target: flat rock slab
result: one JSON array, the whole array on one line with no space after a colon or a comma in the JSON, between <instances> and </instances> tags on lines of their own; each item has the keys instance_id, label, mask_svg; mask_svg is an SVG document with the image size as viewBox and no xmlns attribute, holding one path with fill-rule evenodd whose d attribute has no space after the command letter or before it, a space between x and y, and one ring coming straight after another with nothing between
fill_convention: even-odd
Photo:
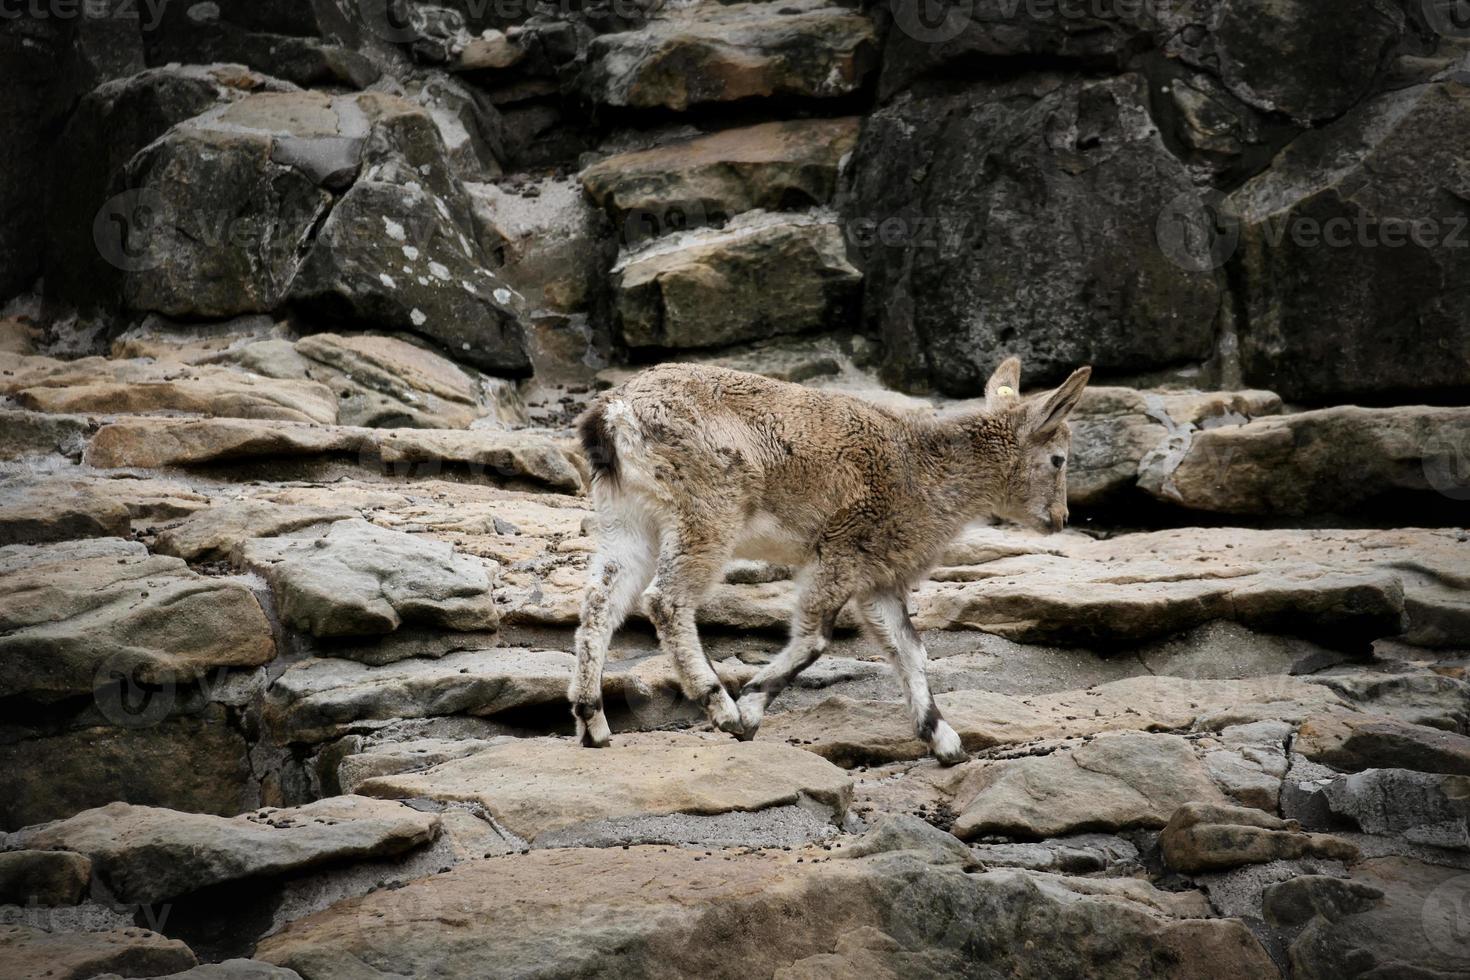
<instances>
[{"instance_id":1,"label":"flat rock slab","mask_svg":"<svg viewBox=\"0 0 1470 980\"><path fill-rule=\"evenodd\" d=\"M285 742L321 742L352 730L378 729L396 720L456 714L490 715L516 708L554 704L563 706L576 658L563 652L506 647L452 653L436 660L410 659L376 667L341 659L314 659L290 667L276 680L265 708L265 718L280 729L278 735Z\"/></svg>"},{"instance_id":2,"label":"flat rock slab","mask_svg":"<svg viewBox=\"0 0 1470 980\"><path fill-rule=\"evenodd\" d=\"M588 47L588 67L578 83L591 100L608 105L683 110L694 104L771 97L831 97L854 93L877 62L877 36L870 20L857 11L816 0L795 0L778 8L762 3L699 3L663 9L638 30L598 35Z\"/></svg>"},{"instance_id":3,"label":"flat rock slab","mask_svg":"<svg viewBox=\"0 0 1470 980\"><path fill-rule=\"evenodd\" d=\"M0 479L0 544L41 544L95 537L128 537L136 526L178 520L210 505L210 498L183 483L171 480L144 478L122 473L106 475L66 470L55 473L20 473Z\"/></svg>"},{"instance_id":4,"label":"flat rock slab","mask_svg":"<svg viewBox=\"0 0 1470 980\"><path fill-rule=\"evenodd\" d=\"M1161 676L1140 676L1109 682L1085 690L1021 697L976 689L937 695L936 702L969 751L1039 740L1068 738L1118 731L1158 731L1217 730L1230 725L1278 718L1297 720L1347 703L1327 687L1298 678L1279 676L1233 680L1193 680ZM813 706L771 716L756 738L791 742L845 766L921 758L929 749L915 737L905 707L890 701L858 701L838 695Z\"/></svg>"},{"instance_id":5,"label":"flat rock slab","mask_svg":"<svg viewBox=\"0 0 1470 980\"><path fill-rule=\"evenodd\" d=\"M0 546L16 544L38 544L92 537L127 537L131 532L131 513L122 502L93 482L77 480L37 480L24 476L0 479Z\"/></svg>"},{"instance_id":6,"label":"flat rock slab","mask_svg":"<svg viewBox=\"0 0 1470 980\"><path fill-rule=\"evenodd\" d=\"M82 813L63 821L29 828L14 835L26 848L72 850L90 857L99 876L116 897L124 902L152 903L225 882L279 875L338 861L351 861L396 854L431 841L439 834L439 817L395 803L347 795L288 809L269 808L231 818L116 803Z\"/></svg>"},{"instance_id":7,"label":"flat rock slab","mask_svg":"<svg viewBox=\"0 0 1470 980\"><path fill-rule=\"evenodd\" d=\"M513 740L422 772L369 779L357 788L364 795L394 798L422 797L480 803L511 831L531 841L548 832L614 818L680 813L708 815L734 811L751 811L803 802L821 807L839 824L852 794L849 774L812 754L780 744L706 740L691 736L640 736L601 750L586 749L566 740L540 739Z\"/></svg>"},{"instance_id":8,"label":"flat rock slab","mask_svg":"<svg viewBox=\"0 0 1470 980\"><path fill-rule=\"evenodd\" d=\"M971 530L951 544L941 564L910 598L919 629L982 630L1019 642L1116 650L1219 622L1365 653L1373 639L1392 636L1420 646L1454 646L1470 633L1470 590L1465 587L1463 555L1470 537L1455 529L1259 530L1240 528L1195 528L1121 535L1099 541L1074 532L1046 537L999 527ZM541 550L545 562L534 569L509 568L504 577L507 622L575 625L584 582L586 553L596 547L595 530L578 541L563 538ZM719 583L700 608L700 622L742 629L786 629L796 592L789 580L745 584ZM849 608L838 620L841 628L858 625Z\"/></svg>"},{"instance_id":9,"label":"flat rock slab","mask_svg":"<svg viewBox=\"0 0 1470 980\"><path fill-rule=\"evenodd\" d=\"M543 434L528 431L462 430L391 430L238 419L137 418L118 419L103 426L87 445L85 461L100 468L145 468L186 467L264 459L355 460L358 464L381 471L385 468L433 476L449 467L501 479L521 478L561 490L580 491L583 481L568 446Z\"/></svg>"},{"instance_id":10,"label":"flat rock slab","mask_svg":"<svg viewBox=\"0 0 1470 980\"><path fill-rule=\"evenodd\" d=\"M1179 807L1188 802L1223 803L1225 799L1183 737L1164 734L1119 734L1101 736L1071 751L992 763L971 763L975 771L965 776L964 795L973 791L952 829L963 840L996 833L1033 840L1074 833L1163 827Z\"/></svg>"},{"instance_id":11,"label":"flat rock slab","mask_svg":"<svg viewBox=\"0 0 1470 980\"><path fill-rule=\"evenodd\" d=\"M154 543L153 551L193 562L228 560L236 547L253 538L270 538L295 532L304 528L359 517L358 511L348 507L280 504L247 499L216 503L158 534Z\"/></svg>"},{"instance_id":12,"label":"flat rock slab","mask_svg":"<svg viewBox=\"0 0 1470 980\"><path fill-rule=\"evenodd\" d=\"M323 531L304 536L257 539L245 543L239 550L240 563L264 576L270 584L283 619L292 626L320 637L373 635L392 632L407 621L457 630L495 629L499 619L485 565L480 559L456 553L450 545L426 537L378 527L357 517L333 523Z\"/></svg>"},{"instance_id":13,"label":"flat rock slab","mask_svg":"<svg viewBox=\"0 0 1470 980\"><path fill-rule=\"evenodd\" d=\"M610 157L583 170L580 181L596 203L620 220L631 214L658 220L674 209L692 225L722 219L753 209L779 210L789 208L793 200L809 205L829 204L836 187L839 161L856 145L859 119L852 117L830 120L799 120L762 123Z\"/></svg>"},{"instance_id":14,"label":"flat rock slab","mask_svg":"<svg viewBox=\"0 0 1470 980\"><path fill-rule=\"evenodd\" d=\"M151 359L108 359L95 356L67 362L46 357L0 354L0 370L4 375L0 393L11 395L21 407L51 413L103 412L113 414L169 412L253 419L272 419L329 424L338 422L337 398L331 389L315 380L264 377L217 366L157 362Z\"/></svg>"},{"instance_id":15,"label":"flat rock slab","mask_svg":"<svg viewBox=\"0 0 1470 980\"><path fill-rule=\"evenodd\" d=\"M113 973L129 977L155 977L190 969L198 963L196 957L185 943L141 928L99 932L51 933L26 925L0 925L0 966L8 980L92 980L100 974Z\"/></svg>"},{"instance_id":16,"label":"flat rock slab","mask_svg":"<svg viewBox=\"0 0 1470 980\"><path fill-rule=\"evenodd\" d=\"M239 579L200 576L177 558L149 554L143 545L115 538L100 538L36 547L15 545L0 549L0 695L22 694L38 699L90 692L124 677L138 683L165 685L194 681L200 672L216 667L248 667L263 664L275 657L275 644L270 624L251 590Z\"/></svg>"},{"instance_id":17,"label":"flat rock slab","mask_svg":"<svg viewBox=\"0 0 1470 980\"><path fill-rule=\"evenodd\" d=\"M774 851L707 857L694 849L637 847L543 850L464 864L446 873L337 904L261 941L256 957L291 967L308 980L350 975L518 977L547 976L676 978L741 975L786 977L909 976L956 978L980 975L1085 976L1116 980L1135 976L1255 978L1274 974L1270 961L1239 920L1206 918L1200 902L1192 915L1160 910L1182 904L1142 883L1131 889L1088 880L1009 870L974 874L928 850L906 850L844 860L820 850L792 853Z\"/></svg>"},{"instance_id":18,"label":"flat rock slab","mask_svg":"<svg viewBox=\"0 0 1470 980\"><path fill-rule=\"evenodd\" d=\"M1349 512L1393 491L1463 492L1467 485L1453 473L1453 448L1470 436L1470 408L1341 406L1254 420L1246 424L1220 426L1194 434L1185 450L1145 466L1142 484L1161 499L1198 511L1251 515L1308 515ZM1350 470L1355 477L1343 482L1341 474Z\"/></svg>"}]
</instances>

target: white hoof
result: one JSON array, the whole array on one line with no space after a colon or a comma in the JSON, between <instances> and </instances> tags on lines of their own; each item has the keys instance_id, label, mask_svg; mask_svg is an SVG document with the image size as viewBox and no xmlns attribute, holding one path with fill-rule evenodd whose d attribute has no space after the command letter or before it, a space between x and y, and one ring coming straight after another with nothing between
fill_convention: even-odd
<instances>
[{"instance_id":1,"label":"white hoof","mask_svg":"<svg viewBox=\"0 0 1470 980\"><path fill-rule=\"evenodd\" d=\"M737 703L737 709L741 723L748 735L753 736L762 723L766 700L765 695L759 692L752 692L742 696Z\"/></svg>"},{"instance_id":2,"label":"white hoof","mask_svg":"<svg viewBox=\"0 0 1470 980\"><path fill-rule=\"evenodd\" d=\"M610 730L604 713L599 711L590 720L584 723L578 718L576 728L579 742L583 747L596 748L606 748L610 743Z\"/></svg>"},{"instance_id":3,"label":"white hoof","mask_svg":"<svg viewBox=\"0 0 1470 980\"><path fill-rule=\"evenodd\" d=\"M942 764L948 766L954 765L967 761L969 757L965 751L959 736L946 721L940 720L935 728L931 744L931 750L938 761Z\"/></svg>"}]
</instances>

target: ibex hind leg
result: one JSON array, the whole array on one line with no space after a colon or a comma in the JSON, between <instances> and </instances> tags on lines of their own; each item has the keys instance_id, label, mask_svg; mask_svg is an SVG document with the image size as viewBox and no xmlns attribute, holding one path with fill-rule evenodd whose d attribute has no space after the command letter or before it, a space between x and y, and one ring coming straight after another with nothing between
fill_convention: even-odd
<instances>
[{"instance_id":1,"label":"ibex hind leg","mask_svg":"<svg viewBox=\"0 0 1470 980\"><path fill-rule=\"evenodd\" d=\"M686 524L681 527L666 529L662 537L654 585L649 597L649 614L659 635L662 648L674 660L686 697L701 704L714 727L731 734L743 735L739 712L702 649L696 627L696 613L699 605L720 576L729 553L729 545L717 531L700 525Z\"/></svg>"},{"instance_id":2,"label":"ibex hind leg","mask_svg":"<svg viewBox=\"0 0 1470 980\"><path fill-rule=\"evenodd\" d=\"M652 577L654 568L654 540L651 532L640 520L625 518L613 521L602 531L599 549L589 566L580 624L574 641L577 663L569 691L579 742L585 747L606 747L611 736L602 701L602 673L610 642Z\"/></svg>"},{"instance_id":3,"label":"ibex hind leg","mask_svg":"<svg viewBox=\"0 0 1470 980\"><path fill-rule=\"evenodd\" d=\"M838 614L847 601L849 593L842 588L839 577L819 571L813 574L798 599L789 641L779 654L743 687L737 704L745 738L753 738L761 723L767 706L802 672L818 659L831 642Z\"/></svg>"}]
</instances>

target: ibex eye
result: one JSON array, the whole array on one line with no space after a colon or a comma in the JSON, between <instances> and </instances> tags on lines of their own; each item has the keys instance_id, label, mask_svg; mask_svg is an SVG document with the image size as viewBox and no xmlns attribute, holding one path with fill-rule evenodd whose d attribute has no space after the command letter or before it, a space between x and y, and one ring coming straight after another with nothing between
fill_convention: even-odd
<instances>
[{"instance_id":1,"label":"ibex eye","mask_svg":"<svg viewBox=\"0 0 1470 980\"><path fill-rule=\"evenodd\" d=\"M1051 458L1051 462L1054 467L1059 469L1066 463L1066 457L1062 455L1053 455Z\"/></svg>"}]
</instances>

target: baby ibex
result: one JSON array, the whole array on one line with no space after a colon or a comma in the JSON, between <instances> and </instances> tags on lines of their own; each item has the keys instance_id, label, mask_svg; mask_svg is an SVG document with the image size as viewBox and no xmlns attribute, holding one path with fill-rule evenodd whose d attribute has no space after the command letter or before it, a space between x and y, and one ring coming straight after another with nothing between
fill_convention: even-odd
<instances>
[{"instance_id":1,"label":"baby ibex","mask_svg":"<svg viewBox=\"0 0 1470 980\"><path fill-rule=\"evenodd\" d=\"M945 765L966 759L958 734L940 717L925 676L926 652L909 618L906 594L965 525L987 514L1055 532L1067 521L1065 479L1070 437L1066 419L1081 397L1091 369L1079 368L1056 390L1023 401L1018 397L1020 361L1012 357L1001 364L987 384L984 410L947 417L892 412L851 396L825 392L732 370L679 364L656 366L600 397L579 422L579 434L594 471L592 493L600 525L600 548L591 564L575 647L579 663L568 692L582 745L602 748L611 737L601 698L602 671L610 639L652 579L647 605L664 651L673 656L686 696L701 703L715 726L744 740L754 737L768 704L829 644L839 612L852 599L899 676L917 734ZM789 643L732 701L703 652L696 631L696 610L731 557L756 557L802 569Z\"/></svg>"}]
</instances>

